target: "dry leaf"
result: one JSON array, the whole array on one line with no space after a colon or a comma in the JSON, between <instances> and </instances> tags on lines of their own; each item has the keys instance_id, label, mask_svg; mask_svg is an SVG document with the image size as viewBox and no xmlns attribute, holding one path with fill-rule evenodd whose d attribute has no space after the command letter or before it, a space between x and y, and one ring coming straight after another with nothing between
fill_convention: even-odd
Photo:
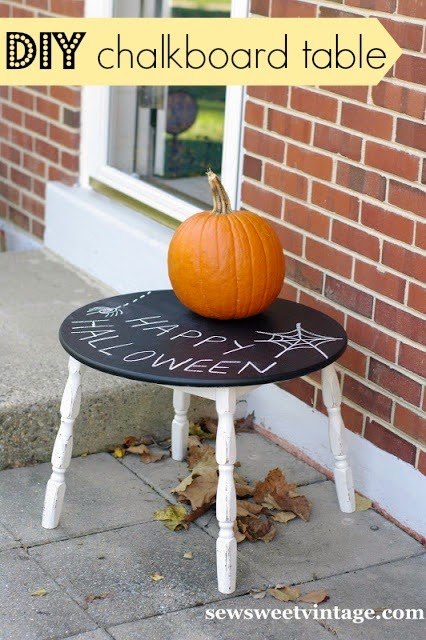
<instances>
[{"instance_id":1,"label":"dry leaf","mask_svg":"<svg viewBox=\"0 0 426 640\"><path fill-rule=\"evenodd\" d=\"M149 448L144 444L138 444L140 445L130 446L127 448L127 452L133 454L141 454L139 455L145 454L150 452Z\"/></svg>"},{"instance_id":2,"label":"dry leaf","mask_svg":"<svg viewBox=\"0 0 426 640\"><path fill-rule=\"evenodd\" d=\"M188 551L183 554L183 558L188 559L193 559L193 553L192 551Z\"/></svg>"},{"instance_id":3,"label":"dry leaf","mask_svg":"<svg viewBox=\"0 0 426 640\"><path fill-rule=\"evenodd\" d=\"M196 510L206 504L211 504L216 495L217 490L218 478L217 472L214 468L194 478L184 491L179 491L179 496L188 500L191 504L192 509Z\"/></svg>"},{"instance_id":4,"label":"dry leaf","mask_svg":"<svg viewBox=\"0 0 426 640\"><path fill-rule=\"evenodd\" d=\"M33 596L45 596L48 592L47 590L43 588L40 588L32 592L31 593L30 595Z\"/></svg>"},{"instance_id":5,"label":"dry leaf","mask_svg":"<svg viewBox=\"0 0 426 640\"><path fill-rule=\"evenodd\" d=\"M198 423L191 423L189 427L189 435L193 435L201 437L199 438L215 439L215 434L213 434L209 432L203 430Z\"/></svg>"},{"instance_id":6,"label":"dry leaf","mask_svg":"<svg viewBox=\"0 0 426 640\"><path fill-rule=\"evenodd\" d=\"M156 582L161 580L164 579L164 575L163 577L159 572L156 572L152 574L151 573L150 577L153 581L157 581Z\"/></svg>"},{"instance_id":7,"label":"dry leaf","mask_svg":"<svg viewBox=\"0 0 426 640\"><path fill-rule=\"evenodd\" d=\"M273 520L277 522L286 523L293 519L297 517L294 513L286 511L281 511L279 512L271 515L272 519Z\"/></svg>"},{"instance_id":8,"label":"dry leaf","mask_svg":"<svg viewBox=\"0 0 426 640\"><path fill-rule=\"evenodd\" d=\"M234 531L234 535L236 539L237 543L239 543L246 539L246 536L239 530L238 526L237 521L234 521L234 528L233 526Z\"/></svg>"},{"instance_id":9,"label":"dry leaf","mask_svg":"<svg viewBox=\"0 0 426 640\"><path fill-rule=\"evenodd\" d=\"M249 432L253 431L254 427L254 412L253 412L244 418L237 419L235 422L235 430L237 433L242 432Z\"/></svg>"},{"instance_id":10,"label":"dry leaf","mask_svg":"<svg viewBox=\"0 0 426 640\"><path fill-rule=\"evenodd\" d=\"M195 471L197 467L197 472L200 474L205 467L213 468L217 469L217 465L215 457L215 449L208 445L195 445L188 448L187 461L188 467L194 471Z\"/></svg>"},{"instance_id":11,"label":"dry leaf","mask_svg":"<svg viewBox=\"0 0 426 640\"><path fill-rule=\"evenodd\" d=\"M264 510L262 506L247 500L237 500L237 516L249 516L251 515L256 516Z\"/></svg>"},{"instance_id":12,"label":"dry leaf","mask_svg":"<svg viewBox=\"0 0 426 640\"><path fill-rule=\"evenodd\" d=\"M133 436L128 436L123 442L123 446L127 448L141 444L141 440L140 439Z\"/></svg>"},{"instance_id":13,"label":"dry leaf","mask_svg":"<svg viewBox=\"0 0 426 640\"><path fill-rule=\"evenodd\" d=\"M237 517L237 525L238 529L249 541L254 542L257 540L262 540L266 542L270 541L275 537L276 529L272 522L265 517L262 518L258 516L245 516L241 517Z\"/></svg>"},{"instance_id":14,"label":"dry leaf","mask_svg":"<svg viewBox=\"0 0 426 640\"><path fill-rule=\"evenodd\" d=\"M84 598L86 602L91 603L95 601L96 600L104 599L113 597L113 593L102 593L98 594L89 594L84 597L86 598Z\"/></svg>"},{"instance_id":15,"label":"dry leaf","mask_svg":"<svg viewBox=\"0 0 426 640\"><path fill-rule=\"evenodd\" d=\"M296 587L285 586L281 588L276 588L268 589L268 593L278 600L286 602L295 602L299 598L300 594L300 590Z\"/></svg>"},{"instance_id":16,"label":"dry leaf","mask_svg":"<svg viewBox=\"0 0 426 640\"><path fill-rule=\"evenodd\" d=\"M263 599L266 595L266 591L260 591L262 592L253 593L251 594L253 598L258 599Z\"/></svg>"},{"instance_id":17,"label":"dry leaf","mask_svg":"<svg viewBox=\"0 0 426 640\"><path fill-rule=\"evenodd\" d=\"M186 523L189 523L195 520L208 511L215 501L216 500L212 499L211 503L207 504L207 503L198 508L187 513L185 520Z\"/></svg>"},{"instance_id":18,"label":"dry leaf","mask_svg":"<svg viewBox=\"0 0 426 640\"><path fill-rule=\"evenodd\" d=\"M169 457L170 454L167 452L162 453L154 452L148 449L148 453L144 454L141 455L141 461L145 463L145 464L152 463L156 462L166 457Z\"/></svg>"},{"instance_id":19,"label":"dry leaf","mask_svg":"<svg viewBox=\"0 0 426 640\"><path fill-rule=\"evenodd\" d=\"M84 458L88 456L88 452L85 452L81 454L81 457Z\"/></svg>"},{"instance_id":20,"label":"dry leaf","mask_svg":"<svg viewBox=\"0 0 426 640\"><path fill-rule=\"evenodd\" d=\"M141 458L140 458L142 462L146 463L150 463L158 461L170 455L167 453L161 453L153 452L149 447L142 443L135 446L129 446L126 453L136 454L140 454Z\"/></svg>"},{"instance_id":21,"label":"dry leaf","mask_svg":"<svg viewBox=\"0 0 426 640\"><path fill-rule=\"evenodd\" d=\"M186 518L187 514L185 507L178 505L168 505L165 509L156 511L153 516L155 520L160 520L164 521L165 526L173 531L183 528L187 528Z\"/></svg>"},{"instance_id":22,"label":"dry leaf","mask_svg":"<svg viewBox=\"0 0 426 640\"><path fill-rule=\"evenodd\" d=\"M186 489L192 482L194 479L192 475L192 474L185 478L174 488L169 492L174 493L179 493L177 494L183 493Z\"/></svg>"},{"instance_id":23,"label":"dry leaf","mask_svg":"<svg viewBox=\"0 0 426 640\"><path fill-rule=\"evenodd\" d=\"M202 446L201 440L199 436L194 435L190 435L188 438L187 447L188 449L192 447L198 447Z\"/></svg>"},{"instance_id":24,"label":"dry leaf","mask_svg":"<svg viewBox=\"0 0 426 640\"><path fill-rule=\"evenodd\" d=\"M272 505L276 509L293 512L305 521L309 520L311 508L311 505L305 496L301 496L296 492L296 488L294 484L289 484L280 469L272 469L268 474L264 481L256 483L253 497L256 502L261 504L265 502Z\"/></svg>"},{"instance_id":25,"label":"dry leaf","mask_svg":"<svg viewBox=\"0 0 426 640\"><path fill-rule=\"evenodd\" d=\"M126 451L127 450L122 447L116 447L113 452L113 457L117 458L121 458L125 456Z\"/></svg>"},{"instance_id":26,"label":"dry leaf","mask_svg":"<svg viewBox=\"0 0 426 640\"><path fill-rule=\"evenodd\" d=\"M369 499L356 493L355 496L355 511L358 512L364 511L369 509L372 508L372 501Z\"/></svg>"},{"instance_id":27,"label":"dry leaf","mask_svg":"<svg viewBox=\"0 0 426 640\"><path fill-rule=\"evenodd\" d=\"M319 604L328 600L329 596L325 590L316 590L318 591L313 591L306 594L298 598L298 602L302 602L315 604Z\"/></svg>"},{"instance_id":28,"label":"dry leaf","mask_svg":"<svg viewBox=\"0 0 426 640\"><path fill-rule=\"evenodd\" d=\"M239 475L235 470L233 475L235 484L236 492L237 497L242 498L251 497L254 493L254 488L247 484L246 480Z\"/></svg>"}]
</instances>

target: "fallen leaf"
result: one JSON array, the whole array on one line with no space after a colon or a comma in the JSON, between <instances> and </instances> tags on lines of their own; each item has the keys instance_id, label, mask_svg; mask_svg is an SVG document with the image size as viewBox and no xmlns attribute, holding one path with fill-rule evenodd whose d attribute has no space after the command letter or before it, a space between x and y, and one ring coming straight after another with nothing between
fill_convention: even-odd
<instances>
[{"instance_id":1,"label":"fallen leaf","mask_svg":"<svg viewBox=\"0 0 426 640\"><path fill-rule=\"evenodd\" d=\"M211 439L215 439L215 434L208 432L203 430L199 424L195 423L191 423L189 427L189 435L193 435L198 436L201 438Z\"/></svg>"},{"instance_id":2,"label":"fallen leaf","mask_svg":"<svg viewBox=\"0 0 426 640\"><path fill-rule=\"evenodd\" d=\"M193 559L193 553L192 551L188 551L183 554L183 558L188 559Z\"/></svg>"},{"instance_id":3,"label":"fallen leaf","mask_svg":"<svg viewBox=\"0 0 426 640\"><path fill-rule=\"evenodd\" d=\"M218 477L216 469L211 469L200 475L195 477L185 490L179 492L179 496L189 501L192 509L196 510L206 504L210 504L216 495L218 482Z\"/></svg>"},{"instance_id":4,"label":"fallen leaf","mask_svg":"<svg viewBox=\"0 0 426 640\"><path fill-rule=\"evenodd\" d=\"M145 463L152 463L160 460L164 458L169 456L169 453L161 452L163 453L154 452L147 446L142 443L136 446L131 446L127 448L127 453L135 454L139 454L141 457L141 461Z\"/></svg>"},{"instance_id":5,"label":"fallen leaf","mask_svg":"<svg viewBox=\"0 0 426 640\"><path fill-rule=\"evenodd\" d=\"M295 513L290 512L286 511L280 511L280 512L272 514L271 516L273 520L277 522L286 523L293 519L297 517Z\"/></svg>"},{"instance_id":6,"label":"fallen leaf","mask_svg":"<svg viewBox=\"0 0 426 640\"><path fill-rule=\"evenodd\" d=\"M88 456L88 452L85 452L81 454L81 457L84 458Z\"/></svg>"},{"instance_id":7,"label":"fallen leaf","mask_svg":"<svg viewBox=\"0 0 426 640\"><path fill-rule=\"evenodd\" d=\"M164 579L164 575L163 577L159 572L156 572L152 574L151 573L150 577L153 581L157 581L156 582L161 580Z\"/></svg>"},{"instance_id":8,"label":"fallen leaf","mask_svg":"<svg viewBox=\"0 0 426 640\"><path fill-rule=\"evenodd\" d=\"M234 521L234 525L233 527L234 531L234 535L236 539L237 543L239 543L246 539L246 536L239 530L238 526L237 521Z\"/></svg>"},{"instance_id":9,"label":"fallen leaf","mask_svg":"<svg viewBox=\"0 0 426 640\"><path fill-rule=\"evenodd\" d=\"M295 602L299 598L300 594L300 590L296 587L285 586L281 588L274 588L268 589L268 593L278 600L286 602Z\"/></svg>"},{"instance_id":10,"label":"fallen leaf","mask_svg":"<svg viewBox=\"0 0 426 640\"><path fill-rule=\"evenodd\" d=\"M355 496L355 511L358 512L364 511L369 509L372 508L372 501L369 499L356 493Z\"/></svg>"},{"instance_id":11,"label":"fallen leaf","mask_svg":"<svg viewBox=\"0 0 426 640\"><path fill-rule=\"evenodd\" d=\"M266 502L272 505L275 509L293 512L305 521L309 520L311 509L311 505L305 496L298 495L294 484L289 484L280 469L272 469L268 474L264 481L256 483L253 497L256 502L261 504Z\"/></svg>"},{"instance_id":12,"label":"fallen leaf","mask_svg":"<svg viewBox=\"0 0 426 640\"><path fill-rule=\"evenodd\" d=\"M263 509L262 505L259 505L250 501L241 499L242 500L237 500L237 516L247 516L251 515L255 516L261 513Z\"/></svg>"},{"instance_id":13,"label":"fallen leaf","mask_svg":"<svg viewBox=\"0 0 426 640\"><path fill-rule=\"evenodd\" d=\"M126 451L127 450L122 447L116 447L113 452L113 457L117 458L121 458L125 456Z\"/></svg>"},{"instance_id":14,"label":"fallen leaf","mask_svg":"<svg viewBox=\"0 0 426 640\"><path fill-rule=\"evenodd\" d=\"M256 516L245 516L241 517L237 517L237 525L238 529L249 541L254 542L257 540L262 540L266 542L270 541L275 537L276 529L272 522L264 516L263 518Z\"/></svg>"},{"instance_id":15,"label":"fallen leaf","mask_svg":"<svg viewBox=\"0 0 426 640\"><path fill-rule=\"evenodd\" d=\"M173 531L183 528L187 528L187 524L185 520L187 512L184 506L178 505L168 505L165 509L156 511L153 516L155 520L159 520L164 521L165 526Z\"/></svg>"},{"instance_id":16,"label":"fallen leaf","mask_svg":"<svg viewBox=\"0 0 426 640\"><path fill-rule=\"evenodd\" d=\"M156 462L170 456L170 454L165 452L164 453L154 452L150 450L147 452L149 453L143 454L141 456L140 460L146 464Z\"/></svg>"},{"instance_id":17,"label":"fallen leaf","mask_svg":"<svg viewBox=\"0 0 426 640\"><path fill-rule=\"evenodd\" d=\"M253 431L254 427L254 412L243 418L240 418L235 421L235 430L237 433L242 432L249 432Z\"/></svg>"},{"instance_id":18,"label":"fallen leaf","mask_svg":"<svg viewBox=\"0 0 426 640\"><path fill-rule=\"evenodd\" d=\"M247 484L246 480L239 475L235 470L234 472L234 479L237 497L242 498L249 497L253 495L255 490L254 488Z\"/></svg>"},{"instance_id":19,"label":"fallen leaf","mask_svg":"<svg viewBox=\"0 0 426 640\"><path fill-rule=\"evenodd\" d=\"M253 598L258 599L263 599L266 595L266 591L262 591L260 592L251 594Z\"/></svg>"},{"instance_id":20,"label":"fallen leaf","mask_svg":"<svg viewBox=\"0 0 426 640\"><path fill-rule=\"evenodd\" d=\"M149 448L144 444L140 444L135 446L130 446L127 448L127 452L133 454L141 454L139 455L145 454L150 452Z\"/></svg>"},{"instance_id":21,"label":"fallen leaf","mask_svg":"<svg viewBox=\"0 0 426 640\"><path fill-rule=\"evenodd\" d=\"M188 449L192 447L198 447L202 446L201 440L199 436L193 435L189 435L188 439L187 446Z\"/></svg>"},{"instance_id":22,"label":"fallen leaf","mask_svg":"<svg viewBox=\"0 0 426 640\"><path fill-rule=\"evenodd\" d=\"M215 499L212 499L212 501L203 505L197 509L188 512L185 518L185 523L189 523L195 520L208 511L215 501Z\"/></svg>"},{"instance_id":23,"label":"fallen leaf","mask_svg":"<svg viewBox=\"0 0 426 640\"><path fill-rule=\"evenodd\" d=\"M89 594L84 597L86 598L84 598L86 602L91 603L95 601L96 600L104 599L113 597L113 593L102 593L98 594Z\"/></svg>"},{"instance_id":24,"label":"fallen leaf","mask_svg":"<svg viewBox=\"0 0 426 640\"><path fill-rule=\"evenodd\" d=\"M169 492L174 493L179 493L177 494L183 493L186 489L192 482L194 479L191 473L190 475L185 478L174 488Z\"/></svg>"},{"instance_id":25,"label":"fallen leaf","mask_svg":"<svg viewBox=\"0 0 426 640\"><path fill-rule=\"evenodd\" d=\"M329 596L325 590L316 590L318 591L313 591L306 594L298 598L298 602L302 602L315 604L319 604L328 600Z\"/></svg>"},{"instance_id":26,"label":"fallen leaf","mask_svg":"<svg viewBox=\"0 0 426 640\"><path fill-rule=\"evenodd\" d=\"M187 456L187 463L192 472L202 473L205 467L217 469L217 463L215 457L215 449L208 445L196 445L189 448Z\"/></svg>"},{"instance_id":27,"label":"fallen leaf","mask_svg":"<svg viewBox=\"0 0 426 640\"><path fill-rule=\"evenodd\" d=\"M33 596L45 596L48 592L47 590L43 588L40 588L32 592L31 593L30 595Z\"/></svg>"},{"instance_id":28,"label":"fallen leaf","mask_svg":"<svg viewBox=\"0 0 426 640\"><path fill-rule=\"evenodd\" d=\"M128 436L123 442L123 446L127 448L141 444L141 440L140 439L133 436Z\"/></svg>"}]
</instances>

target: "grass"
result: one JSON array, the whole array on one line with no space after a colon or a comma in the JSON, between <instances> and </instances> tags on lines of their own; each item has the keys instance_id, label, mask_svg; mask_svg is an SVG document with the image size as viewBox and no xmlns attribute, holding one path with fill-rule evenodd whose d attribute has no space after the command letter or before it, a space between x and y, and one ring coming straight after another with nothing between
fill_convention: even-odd
<instances>
[{"instance_id":1,"label":"grass","mask_svg":"<svg viewBox=\"0 0 426 640\"><path fill-rule=\"evenodd\" d=\"M170 87L170 90L177 89L187 91L197 99L198 109L197 117L193 125L177 137L174 145L172 135L166 135L166 158L165 167L166 177L173 178L199 175L211 165L219 173L221 169L221 163L225 100L225 87Z\"/></svg>"},{"instance_id":2,"label":"grass","mask_svg":"<svg viewBox=\"0 0 426 640\"><path fill-rule=\"evenodd\" d=\"M225 87L221 86L169 87L170 91L177 90L188 91L197 101L198 111L196 119L193 125L174 140L171 135L166 134L166 142L165 177L171 178L185 177L203 174L210 165L218 174L221 169L221 164L225 100ZM179 0L173 3L172 17L205 17L220 18L229 17L230 9L230 0Z\"/></svg>"}]
</instances>

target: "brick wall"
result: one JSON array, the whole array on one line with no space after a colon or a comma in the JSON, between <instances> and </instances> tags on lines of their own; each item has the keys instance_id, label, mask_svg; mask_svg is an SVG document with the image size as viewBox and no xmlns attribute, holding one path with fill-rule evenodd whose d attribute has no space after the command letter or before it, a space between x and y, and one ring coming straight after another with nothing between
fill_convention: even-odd
<instances>
[{"instance_id":1,"label":"brick wall","mask_svg":"<svg viewBox=\"0 0 426 640\"><path fill-rule=\"evenodd\" d=\"M246 207L264 214L272 223L281 238L287 258L287 283L282 291L285 296L325 311L345 325L350 340L348 349L340 361L344 397L343 416L347 427L426 474L426 436L424 375L426 370L425 323L426 226L423 219L426 211L426 128L424 122L426 99L426 39L425 32L426 0L251 0L252 13L272 17L378 17L405 52L387 76L377 87L249 87L245 113L243 202ZM324 412L318 374L281 385L304 401Z\"/></svg>"},{"instance_id":2,"label":"brick wall","mask_svg":"<svg viewBox=\"0 0 426 640\"><path fill-rule=\"evenodd\" d=\"M67 184L75 184L78 178L79 148L80 89L71 87L0 87L0 215L42 239L44 232L44 207L46 180L59 180ZM84 0L17 0L13 1L0 1L0 17L56 17L61 16L78 17L84 14Z\"/></svg>"}]
</instances>

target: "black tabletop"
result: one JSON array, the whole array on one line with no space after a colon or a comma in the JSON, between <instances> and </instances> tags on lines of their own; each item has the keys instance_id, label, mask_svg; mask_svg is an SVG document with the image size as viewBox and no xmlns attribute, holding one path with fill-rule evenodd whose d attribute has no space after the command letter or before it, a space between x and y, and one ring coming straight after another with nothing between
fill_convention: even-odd
<instances>
[{"instance_id":1,"label":"black tabletop","mask_svg":"<svg viewBox=\"0 0 426 640\"><path fill-rule=\"evenodd\" d=\"M171 290L163 290L120 295L93 302L71 313L62 323L59 334L62 346L73 357L90 367L118 376L157 383L186 386L240 386L260 384L295 378L323 368L338 358L346 348L347 338L343 327L332 318L307 306L278 298L264 313L242 320L223 321L207 319L192 312L182 305Z\"/></svg>"}]
</instances>

